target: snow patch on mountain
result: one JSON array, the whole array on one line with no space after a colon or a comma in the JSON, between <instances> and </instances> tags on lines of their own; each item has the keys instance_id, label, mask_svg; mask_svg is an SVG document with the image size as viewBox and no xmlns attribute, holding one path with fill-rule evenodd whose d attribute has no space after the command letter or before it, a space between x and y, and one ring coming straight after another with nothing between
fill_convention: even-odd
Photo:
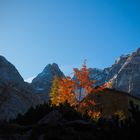
<instances>
[{"instance_id":1,"label":"snow patch on mountain","mask_svg":"<svg viewBox=\"0 0 140 140\"><path fill-rule=\"evenodd\" d=\"M37 76L34 76L30 77L24 80L24 81L28 83L32 83L32 80Z\"/></svg>"}]
</instances>

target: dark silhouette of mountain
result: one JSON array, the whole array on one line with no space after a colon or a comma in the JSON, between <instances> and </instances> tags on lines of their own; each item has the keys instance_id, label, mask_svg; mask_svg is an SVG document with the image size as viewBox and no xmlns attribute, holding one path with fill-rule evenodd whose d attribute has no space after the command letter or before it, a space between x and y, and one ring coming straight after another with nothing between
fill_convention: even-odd
<instances>
[{"instance_id":1,"label":"dark silhouette of mountain","mask_svg":"<svg viewBox=\"0 0 140 140\"><path fill-rule=\"evenodd\" d=\"M35 106L39 102L38 97L34 94L33 93L33 88L27 83L25 83L23 79L17 70L14 66L14 65L9 62L2 56L0 56L0 120L7 120L16 118L16 117L19 113L22 114L27 111L27 109L31 107L31 106Z\"/></svg>"}]
</instances>

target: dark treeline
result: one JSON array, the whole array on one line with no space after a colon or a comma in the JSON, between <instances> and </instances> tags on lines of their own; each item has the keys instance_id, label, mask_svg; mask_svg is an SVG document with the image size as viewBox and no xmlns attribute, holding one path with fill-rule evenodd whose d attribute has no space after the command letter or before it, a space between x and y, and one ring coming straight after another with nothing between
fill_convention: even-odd
<instances>
[{"instance_id":1,"label":"dark treeline","mask_svg":"<svg viewBox=\"0 0 140 140\"><path fill-rule=\"evenodd\" d=\"M23 116L19 115L17 119L9 122L1 122L0 127L0 137L4 136L10 139L10 138L18 139L26 139L37 140L41 137L45 140L54 138L62 140L67 139L71 140L76 139L81 140L88 139L92 139L96 140L100 139L104 140L109 139L113 140L128 139L138 139L140 136L140 111L138 106L135 106L131 101L129 110L131 113L131 117L128 118L123 120L120 120L119 116L113 116L110 118L99 118L99 120L92 120L87 116L83 116L72 108L67 103L58 107L50 107L50 105L49 104L45 104L37 106L36 108L32 108L24 115ZM46 116L53 111L54 114L47 117L45 121L40 123L39 124L40 120ZM17 138L17 134L18 134L18 138Z\"/></svg>"}]
</instances>

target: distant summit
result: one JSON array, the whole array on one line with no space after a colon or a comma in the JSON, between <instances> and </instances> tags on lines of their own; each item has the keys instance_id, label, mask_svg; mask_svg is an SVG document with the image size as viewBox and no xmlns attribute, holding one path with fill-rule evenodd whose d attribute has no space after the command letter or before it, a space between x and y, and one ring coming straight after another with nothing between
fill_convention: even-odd
<instances>
[{"instance_id":1,"label":"distant summit","mask_svg":"<svg viewBox=\"0 0 140 140\"><path fill-rule=\"evenodd\" d=\"M48 64L41 73L36 76L38 77L35 77L32 81L31 85L35 88L35 92L39 94L44 101L48 100L49 96L49 95L53 81L55 75L56 76L59 78L65 77L64 76L64 75L62 71L60 70L59 66L55 63L52 64Z\"/></svg>"}]
</instances>

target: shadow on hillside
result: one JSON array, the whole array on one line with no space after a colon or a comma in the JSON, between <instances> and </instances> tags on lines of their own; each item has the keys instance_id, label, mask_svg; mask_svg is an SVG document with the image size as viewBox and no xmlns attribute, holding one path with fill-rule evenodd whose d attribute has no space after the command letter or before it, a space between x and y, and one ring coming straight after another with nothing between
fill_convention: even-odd
<instances>
[{"instance_id":1,"label":"shadow on hillside","mask_svg":"<svg viewBox=\"0 0 140 140\"><path fill-rule=\"evenodd\" d=\"M103 139L101 140L107 139L112 140L127 139L138 139L140 134L139 135L140 125L140 114L139 107L134 105L131 101L130 103L130 107L129 111L130 111L132 115L131 119L130 117L124 120L120 120L118 116L113 116L110 118L101 118L97 121L92 120L87 116L82 116L67 104L63 105L59 107L51 107L47 104L40 105L35 108L36 109L32 108L23 116L19 115L17 119L9 122L1 122L0 125L0 139L5 139L24 140L42 140L55 139L62 140L67 139L65 140L70 140L79 139L77 140L92 139L96 140Z\"/></svg>"}]
</instances>

